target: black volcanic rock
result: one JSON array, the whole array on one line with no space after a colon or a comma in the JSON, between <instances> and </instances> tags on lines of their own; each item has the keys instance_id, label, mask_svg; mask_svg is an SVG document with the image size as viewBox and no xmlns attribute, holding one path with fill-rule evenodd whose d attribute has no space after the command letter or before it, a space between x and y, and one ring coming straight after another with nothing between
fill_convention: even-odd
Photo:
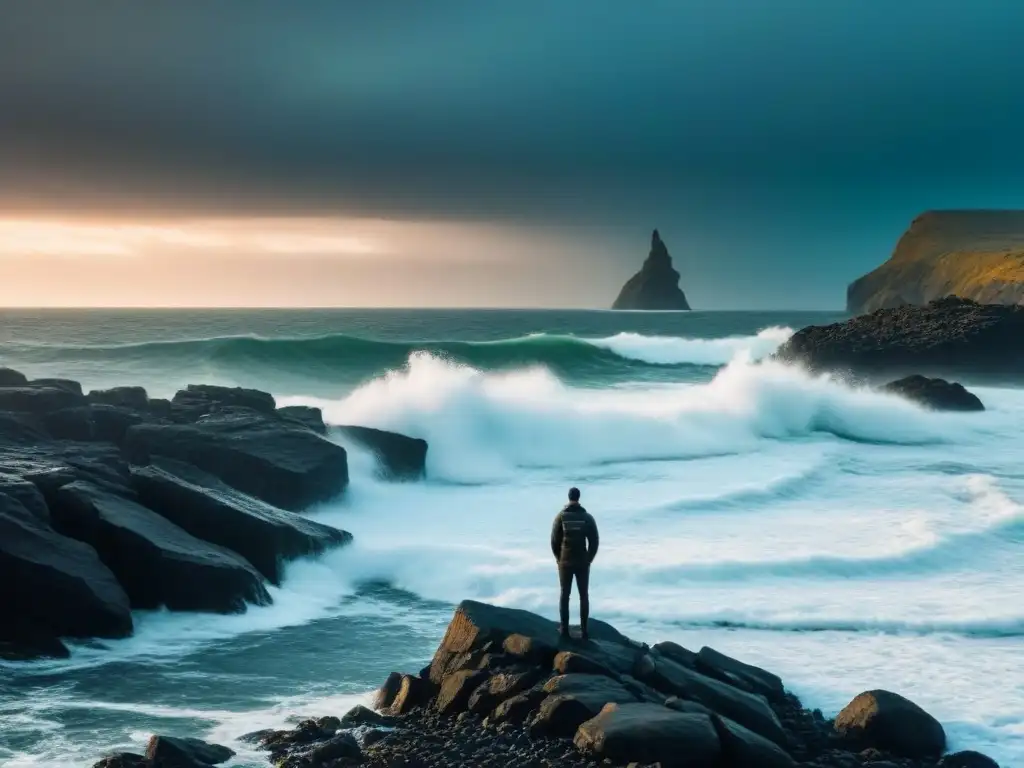
<instances>
[{"instance_id":1,"label":"black volcanic rock","mask_svg":"<svg viewBox=\"0 0 1024 768\"><path fill-rule=\"evenodd\" d=\"M611 308L620 310L691 310L686 298L679 286L680 275L673 267L671 258L657 230L652 233L651 249L649 255L638 272L626 282Z\"/></svg>"},{"instance_id":2,"label":"black volcanic rock","mask_svg":"<svg viewBox=\"0 0 1024 768\"><path fill-rule=\"evenodd\" d=\"M294 511L331 498L340 493L348 483L347 455L345 449L302 426L242 408L242 412L211 413L194 424L142 424L129 428L125 441L125 452L134 464L149 464L153 456L161 456L189 463L242 491L275 506Z\"/></svg>"},{"instance_id":3,"label":"black volcanic rock","mask_svg":"<svg viewBox=\"0 0 1024 768\"><path fill-rule=\"evenodd\" d=\"M654 768L857 768L935 768L944 740L941 725L907 699L877 691L857 697L834 724L818 711L807 711L774 674L703 647L698 655L669 642L652 647L630 640L609 625L596 622L596 639L560 638L556 623L525 611L465 601L457 607L429 671L416 676L391 673L373 705L386 711L379 717L359 706L341 719L331 716L305 720L289 731L261 731L240 738L268 752L271 763L282 768L362 766L366 768L484 766L558 766L562 768ZM996 764L975 752L947 756L939 765L954 768L989 768ZM615 670L626 660L635 675L655 677L678 695L668 696L643 687L631 674ZM558 674L568 658L586 656L593 671ZM658 648L723 678L714 679L670 661ZM729 715L768 726L768 738ZM768 699L745 690L753 684L770 694ZM657 673L657 666L666 663L680 668Z\"/></svg>"},{"instance_id":4,"label":"black volcanic rock","mask_svg":"<svg viewBox=\"0 0 1024 768\"><path fill-rule=\"evenodd\" d=\"M428 445L425 440L382 430L360 426L338 426L337 430L372 452L378 460L382 474L387 478L404 480L422 478L425 474L425 464Z\"/></svg>"},{"instance_id":5,"label":"black volcanic rock","mask_svg":"<svg viewBox=\"0 0 1024 768\"><path fill-rule=\"evenodd\" d=\"M776 353L775 359L801 363L816 371L837 371L871 375L954 374L1016 378L1024 375L1024 306L987 305L951 296L923 305L880 310L829 325L807 327L794 334Z\"/></svg>"},{"instance_id":6,"label":"black volcanic rock","mask_svg":"<svg viewBox=\"0 0 1024 768\"><path fill-rule=\"evenodd\" d=\"M961 384L934 378L929 378L919 375L912 375L887 384L882 388L886 391L897 394L936 410L949 411L982 411L986 409L978 397L964 388Z\"/></svg>"},{"instance_id":7,"label":"black volcanic rock","mask_svg":"<svg viewBox=\"0 0 1024 768\"><path fill-rule=\"evenodd\" d=\"M247 603L265 605L272 602L256 569L237 553L196 538L166 519L135 501L86 482L75 482L61 487L49 505L55 528L94 547L103 561L117 577L127 593L133 608L150 609L166 606L170 609L228 613L244 611Z\"/></svg>"},{"instance_id":8,"label":"black volcanic rock","mask_svg":"<svg viewBox=\"0 0 1024 768\"><path fill-rule=\"evenodd\" d=\"M28 511L20 501L0 493L0 572L3 576L3 586L0 590L0 639L27 650L46 651L46 638L51 638L51 647L56 648L56 638L63 636L78 637L122 637L131 634L133 624L128 599L114 575L101 561L92 547L56 532L37 513Z\"/></svg>"},{"instance_id":9,"label":"black volcanic rock","mask_svg":"<svg viewBox=\"0 0 1024 768\"><path fill-rule=\"evenodd\" d=\"M351 534L310 520L295 513L280 509L239 492L212 476L188 464L164 458L156 458L153 465L132 468L132 481L142 503L196 537L233 550L245 557L272 583L280 584L284 562L293 558L318 554L351 541Z\"/></svg>"},{"instance_id":10,"label":"black volcanic rock","mask_svg":"<svg viewBox=\"0 0 1024 768\"><path fill-rule=\"evenodd\" d=\"M15 387L22 386L28 383L27 377L22 373L13 369L5 367L0 367L0 387L8 387L13 386Z\"/></svg>"}]
</instances>

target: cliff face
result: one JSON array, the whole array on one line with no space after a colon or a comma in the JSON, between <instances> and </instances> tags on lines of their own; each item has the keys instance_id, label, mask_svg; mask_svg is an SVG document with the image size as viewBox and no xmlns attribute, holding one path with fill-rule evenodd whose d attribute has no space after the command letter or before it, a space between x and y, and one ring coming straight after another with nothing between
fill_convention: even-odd
<instances>
[{"instance_id":1,"label":"cliff face","mask_svg":"<svg viewBox=\"0 0 1024 768\"><path fill-rule=\"evenodd\" d=\"M847 293L847 311L856 314L908 304L921 305L951 294L983 303L1024 304L1024 211L979 210L975 211L932 211L919 215L900 239L890 259L879 267L850 284Z\"/></svg>"},{"instance_id":2,"label":"cliff face","mask_svg":"<svg viewBox=\"0 0 1024 768\"><path fill-rule=\"evenodd\" d=\"M689 310L690 307L683 292L679 287L680 274L673 268L671 258L657 230L652 232L651 250L640 271L627 281L613 305L612 309L629 310Z\"/></svg>"}]
</instances>

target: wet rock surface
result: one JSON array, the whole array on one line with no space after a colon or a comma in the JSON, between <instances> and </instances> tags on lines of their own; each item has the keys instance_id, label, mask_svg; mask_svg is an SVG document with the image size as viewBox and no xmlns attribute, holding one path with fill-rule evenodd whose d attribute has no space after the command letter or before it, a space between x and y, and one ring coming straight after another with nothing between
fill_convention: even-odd
<instances>
[{"instance_id":1,"label":"wet rock surface","mask_svg":"<svg viewBox=\"0 0 1024 768\"><path fill-rule=\"evenodd\" d=\"M908 399L935 410L948 411L985 411L983 403L976 395L970 392L960 384L942 379L913 375L886 384L882 390L900 395Z\"/></svg>"},{"instance_id":2,"label":"wet rock surface","mask_svg":"<svg viewBox=\"0 0 1024 768\"><path fill-rule=\"evenodd\" d=\"M527 612L465 601L459 605L431 665L420 675L391 674L377 694L377 713L360 706L341 717L331 716L305 721L292 730L260 732L245 738L266 750L270 762L283 768L365 766L372 768L494 767L519 766L534 768L617 766L623 768L989 768L997 764L976 752L941 755L946 741L940 724L910 701L890 692L873 691L857 696L834 723L817 711L807 711L774 674L706 647L695 652L667 642L651 648L631 641L606 624L592 630L602 640L559 639L555 623ZM586 670L565 672L574 658L587 659ZM736 714L749 719L762 733L733 719ZM618 672L627 658L636 676Z\"/></svg>"},{"instance_id":3,"label":"wet rock surface","mask_svg":"<svg viewBox=\"0 0 1024 768\"><path fill-rule=\"evenodd\" d=\"M933 376L963 375L1012 380L1024 377L1024 307L977 303L972 300L949 296L922 306L905 306L877 311L828 325L807 327L795 333L776 353L776 359L801 363L816 371L834 371L870 376L904 376L918 374Z\"/></svg>"},{"instance_id":4,"label":"wet rock surface","mask_svg":"<svg viewBox=\"0 0 1024 768\"><path fill-rule=\"evenodd\" d=\"M165 607L172 610L235 612L271 602L264 582L279 584L284 562L348 544L352 534L308 519L297 511L339 495L349 483L346 449L324 436L327 430L318 408L278 408L272 395L257 390L201 385L187 387L171 400L150 398L144 388L127 386L85 393L77 382L59 378L32 380L13 369L0 368L0 569L6 588L0 591L0 658L18 660L69 655L63 639L124 637L133 633L132 609ZM374 430L380 439L399 446L425 442ZM117 756L125 766L140 756Z\"/></svg>"}]
</instances>

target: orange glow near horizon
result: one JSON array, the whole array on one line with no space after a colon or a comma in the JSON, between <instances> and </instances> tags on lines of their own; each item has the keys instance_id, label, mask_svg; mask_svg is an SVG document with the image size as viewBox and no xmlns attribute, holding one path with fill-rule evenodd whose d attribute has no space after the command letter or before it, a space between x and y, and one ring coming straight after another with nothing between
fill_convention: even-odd
<instances>
[{"instance_id":1,"label":"orange glow near horizon","mask_svg":"<svg viewBox=\"0 0 1024 768\"><path fill-rule=\"evenodd\" d=\"M593 256L593 245L582 248L577 238L475 222L413 221L342 217L278 217L106 219L45 216L0 217L0 307L244 307L385 306L535 306L566 301L549 278L559 279L560 261L576 249L580 258Z\"/></svg>"}]
</instances>

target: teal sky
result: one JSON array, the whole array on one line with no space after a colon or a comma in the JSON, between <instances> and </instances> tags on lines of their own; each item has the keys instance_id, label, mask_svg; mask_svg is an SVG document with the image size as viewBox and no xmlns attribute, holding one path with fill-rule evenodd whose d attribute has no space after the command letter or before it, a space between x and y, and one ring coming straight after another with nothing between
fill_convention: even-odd
<instances>
[{"instance_id":1,"label":"teal sky","mask_svg":"<svg viewBox=\"0 0 1024 768\"><path fill-rule=\"evenodd\" d=\"M462 225L486 228L498 241L472 240L474 248L504 252L500 268L445 257L407 237L389 240L390 261L360 260L360 285L381 285L379 292L323 294L324 302L435 303L608 305L619 285L644 258L651 228L661 229L693 305L702 308L841 308L847 282L884 260L910 218L929 208L1024 206L1023 100L1024 58L1019 52L1024 5L1010 1L652 0L639 5L597 0L303 2L58 2L0 3L0 219L166 223L178 220L380 219L444 224L444 236L459 240ZM324 251L325 277L345 283L345 273ZM269 281L281 281L270 256L255 254ZM417 294L428 264L434 289Z\"/></svg>"}]
</instances>

